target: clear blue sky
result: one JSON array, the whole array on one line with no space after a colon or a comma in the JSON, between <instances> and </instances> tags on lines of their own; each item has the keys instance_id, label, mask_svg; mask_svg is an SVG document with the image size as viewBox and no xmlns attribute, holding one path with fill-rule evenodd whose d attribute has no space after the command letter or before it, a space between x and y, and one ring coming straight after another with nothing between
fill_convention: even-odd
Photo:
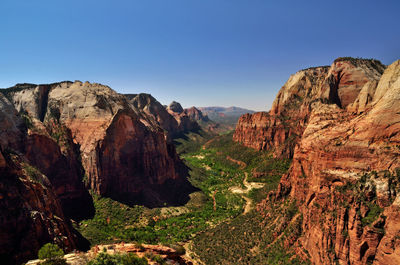
<instances>
[{"instance_id":1,"label":"clear blue sky","mask_svg":"<svg viewBox=\"0 0 400 265\"><path fill-rule=\"evenodd\" d=\"M336 57L345 56L377 58L387 65L400 57L400 0L330 1L308 1L226 0L78 0L0 0L0 87L8 87L20 82L46 83L64 80L77 80L104 83L123 93L149 92L165 105L175 99L185 106L235 105L256 110L268 110L277 92L291 74L302 68L330 64Z\"/></svg>"}]
</instances>

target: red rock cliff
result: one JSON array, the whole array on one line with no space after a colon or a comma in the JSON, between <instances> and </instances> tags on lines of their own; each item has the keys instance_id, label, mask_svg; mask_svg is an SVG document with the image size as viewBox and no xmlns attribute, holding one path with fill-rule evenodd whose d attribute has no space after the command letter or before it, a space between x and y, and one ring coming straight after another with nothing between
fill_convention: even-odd
<instances>
[{"instance_id":1,"label":"red rock cliff","mask_svg":"<svg viewBox=\"0 0 400 265\"><path fill-rule=\"evenodd\" d=\"M309 119L312 103L318 101L334 103L343 108L347 108L351 111L356 111L361 112L370 101L370 97L374 90L385 67L379 62L375 60L346 60L338 59L329 67L318 67L302 70L291 76L284 86L282 87L273 103L272 107L270 111L243 115L239 120L233 137L234 141L240 142L246 146L259 150L271 150L278 157L282 157L291 158L294 153L294 147L301 137Z\"/></svg>"},{"instance_id":2,"label":"red rock cliff","mask_svg":"<svg viewBox=\"0 0 400 265\"><path fill-rule=\"evenodd\" d=\"M21 150L25 144L24 123L9 100L0 93L0 218L0 264L19 264L28 259L35 258L40 247L47 242L53 242L58 244L68 251L76 247L79 242L68 220L64 215L62 208L52 185L49 180L22 155Z\"/></svg>"},{"instance_id":3,"label":"red rock cliff","mask_svg":"<svg viewBox=\"0 0 400 265\"><path fill-rule=\"evenodd\" d=\"M292 165L287 174L283 176L275 198L279 200L289 197L296 200L303 218L302 227L303 235L296 241L299 252L307 253L313 264L400 264L399 178L400 174L400 108L400 61L393 62L380 76L380 67L373 67L374 61L369 63L363 60L349 61L337 60L332 66L324 83L319 89L321 97L328 99L315 101L310 104L309 115L302 134L295 146ZM363 70L363 76L356 69L363 69L367 64L371 71Z\"/></svg>"},{"instance_id":4,"label":"red rock cliff","mask_svg":"<svg viewBox=\"0 0 400 265\"><path fill-rule=\"evenodd\" d=\"M180 200L189 186L186 177L187 171L185 166L177 156L173 145L167 141L162 128L147 121L154 119L138 109L133 109L127 99L106 86L95 84L76 82L74 83L63 83L51 90L48 97L48 103L45 122L50 123L60 123L70 131L74 143L79 146L82 163L86 176L87 185L100 195L108 196L131 203L135 202L161 206L163 202L174 203L174 199ZM167 193L162 189L163 185L174 186Z\"/></svg>"}]
</instances>

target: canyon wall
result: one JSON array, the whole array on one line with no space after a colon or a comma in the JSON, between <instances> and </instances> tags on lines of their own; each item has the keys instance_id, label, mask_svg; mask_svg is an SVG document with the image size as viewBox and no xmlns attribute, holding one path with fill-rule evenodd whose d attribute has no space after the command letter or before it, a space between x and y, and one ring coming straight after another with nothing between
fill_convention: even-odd
<instances>
[{"instance_id":1,"label":"canyon wall","mask_svg":"<svg viewBox=\"0 0 400 265\"><path fill-rule=\"evenodd\" d=\"M74 249L80 244L79 236L74 233L69 221L65 216L53 187L48 178L35 168L23 154L26 139L25 130L26 125L7 97L0 93L0 212L0 264L18 264L30 258L34 258L40 247L47 242L57 243L67 251Z\"/></svg>"},{"instance_id":2,"label":"canyon wall","mask_svg":"<svg viewBox=\"0 0 400 265\"><path fill-rule=\"evenodd\" d=\"M311 104L317 101L336 104L340 107L347 108L351 111L357 111L361 112L369 102L373 92L385 67L379 61L373 60L344 60L338 59L330 66L315 67L302 70L291 76L279 92L269 112L259 112L252 114L247 114L240 117L233 137L234 141L239 142L246 146L259 150L267 150L272 151L275 156L289 158L293 157L295 145L299 141L308 122L311 110Z\"/></svg>"},{"instance_id":3,"label":"canyon wall","mask_svg":"<svg viewBox=\"0 0 400 265\"><path fill-rule=\"evenodd\" d=\"M400 156L400 61L395 62L386 68L375 60L339 58L330 67L320 71L319 81L310 86L305 86L302 82L309 79L302 79L300 89L308 88L305 97L301 93L302 103L293 108L288 120L301 116L303 123L296 129L291 121L287 122L287 127L275 121L276 115L287 110L285 103L294 103L293 98L298 97L299 93L296 89L288 89L290 83L300 72L290 78L287 84L281 89L270 112L242 117L235 134L235 139L248 145L255 144L257 149L273 150L276 156L293 153L293 161L288 173L283 176L277 191L271 194L259 207L268 207L269 201L295 200L303 217L301 227L303 233L292 246L296 248L298 255L310 260L314 264L400 264L400 224L399 220ZM293 150L281 152L279 148L288 148L285 142L291 130L296 130L296 137L293 146ZM246 129L253 135L260 138L246 137ZM281 138L275 138L282 131ZM270 131L275 133L265 134Z\"/></svg>"}]
</instances>

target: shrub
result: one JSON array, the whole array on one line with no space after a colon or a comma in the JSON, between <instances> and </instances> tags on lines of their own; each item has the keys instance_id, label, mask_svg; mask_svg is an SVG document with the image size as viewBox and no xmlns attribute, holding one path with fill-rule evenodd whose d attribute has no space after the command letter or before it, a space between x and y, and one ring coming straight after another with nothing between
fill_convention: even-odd
<instances>
[{"instance_id":1,"label":"shrub","mask_svg":"<svg viewBox=\"0 0 400 265\"><path fill-rule=\"evenodd\" d=\"M88 265L147 265L148 263L146 259L144 258L140 258L136 255L130 253L128 254L122 254L110 255L104 252L101 252L97 257L89 262Z\"/></svg>"},{"instance_id":2,"label":"shrub","mask_svg":"<svg viewBox=\"0 0 400 265\"><path fill-rule=\"evenodd\" d=\"M62 257L64 254L63 250L58 247L57 245L50 243L46 243L48 244L43 245L41 249L39 250L38 255L39 259L49 259L58 257Z\"/></svg>"},{"instance_id":3,"label":"shrub","mask_svg":"<svg viewBox=\"0 0 400 265\"><path fill-rule=\"evenodd\" d=\"M42 265L63 265L67 264L65 259L63 257L64 253L62 249L56 245L51 243L44 244L38 253L38 259L42 259L46 260L40 263Z\"/></svg>"}]
</instances>

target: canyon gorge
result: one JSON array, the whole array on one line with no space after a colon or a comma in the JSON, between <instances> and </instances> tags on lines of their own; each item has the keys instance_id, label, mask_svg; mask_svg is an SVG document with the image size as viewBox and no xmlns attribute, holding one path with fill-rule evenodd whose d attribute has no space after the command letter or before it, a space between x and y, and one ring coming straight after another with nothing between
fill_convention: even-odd
<instances>
[{"instance_id":1,"label":"canyon gorge","mask_svg":"<svg viewBox=\"0 0 400 265\"><path fill-rule=\"evenodd\" d=\"M255 112L240 108L202 107L183 108L177 101L166 107L149 94L121 94L102 84L76 81L67 81L50 84L19 84L0 91L0 260L5 264L20 264L36 257L38 251L45 243L52 242L66 251L87 250L97 244L120 243L127 238L133 242L183 244L191 253L190 262L201 264L253 264L251 258L271 258L263 252L261 237L242 249L250 256L247 260L240 257L235 263L224 257L211 261L212 251L221 252L226 245L213 242L215 236L222 234L221 238L250 223L258 227L276 218L267 236L267 249L282 238L283 252L292 254L286 264L400 264L400 59L387 66L374 59L340 57L328 66L311 67L294 73L281 88L268 112ZM121 228L126 234L107 231L107 235L98 236L95 220L108 228L121 216L106 215L119 207L127 213ZM185 234L176 238L161 231L174 228ZM239 236L249 240L256 232L247 230ZM281 219L279 209L288 210L290 214ZM133 224L126 221L136 214L136 210L140 213ZM185 245L195 244L193 249ZM136 252L142 248L135 245Z\"/></svg>"}]
</instances>

